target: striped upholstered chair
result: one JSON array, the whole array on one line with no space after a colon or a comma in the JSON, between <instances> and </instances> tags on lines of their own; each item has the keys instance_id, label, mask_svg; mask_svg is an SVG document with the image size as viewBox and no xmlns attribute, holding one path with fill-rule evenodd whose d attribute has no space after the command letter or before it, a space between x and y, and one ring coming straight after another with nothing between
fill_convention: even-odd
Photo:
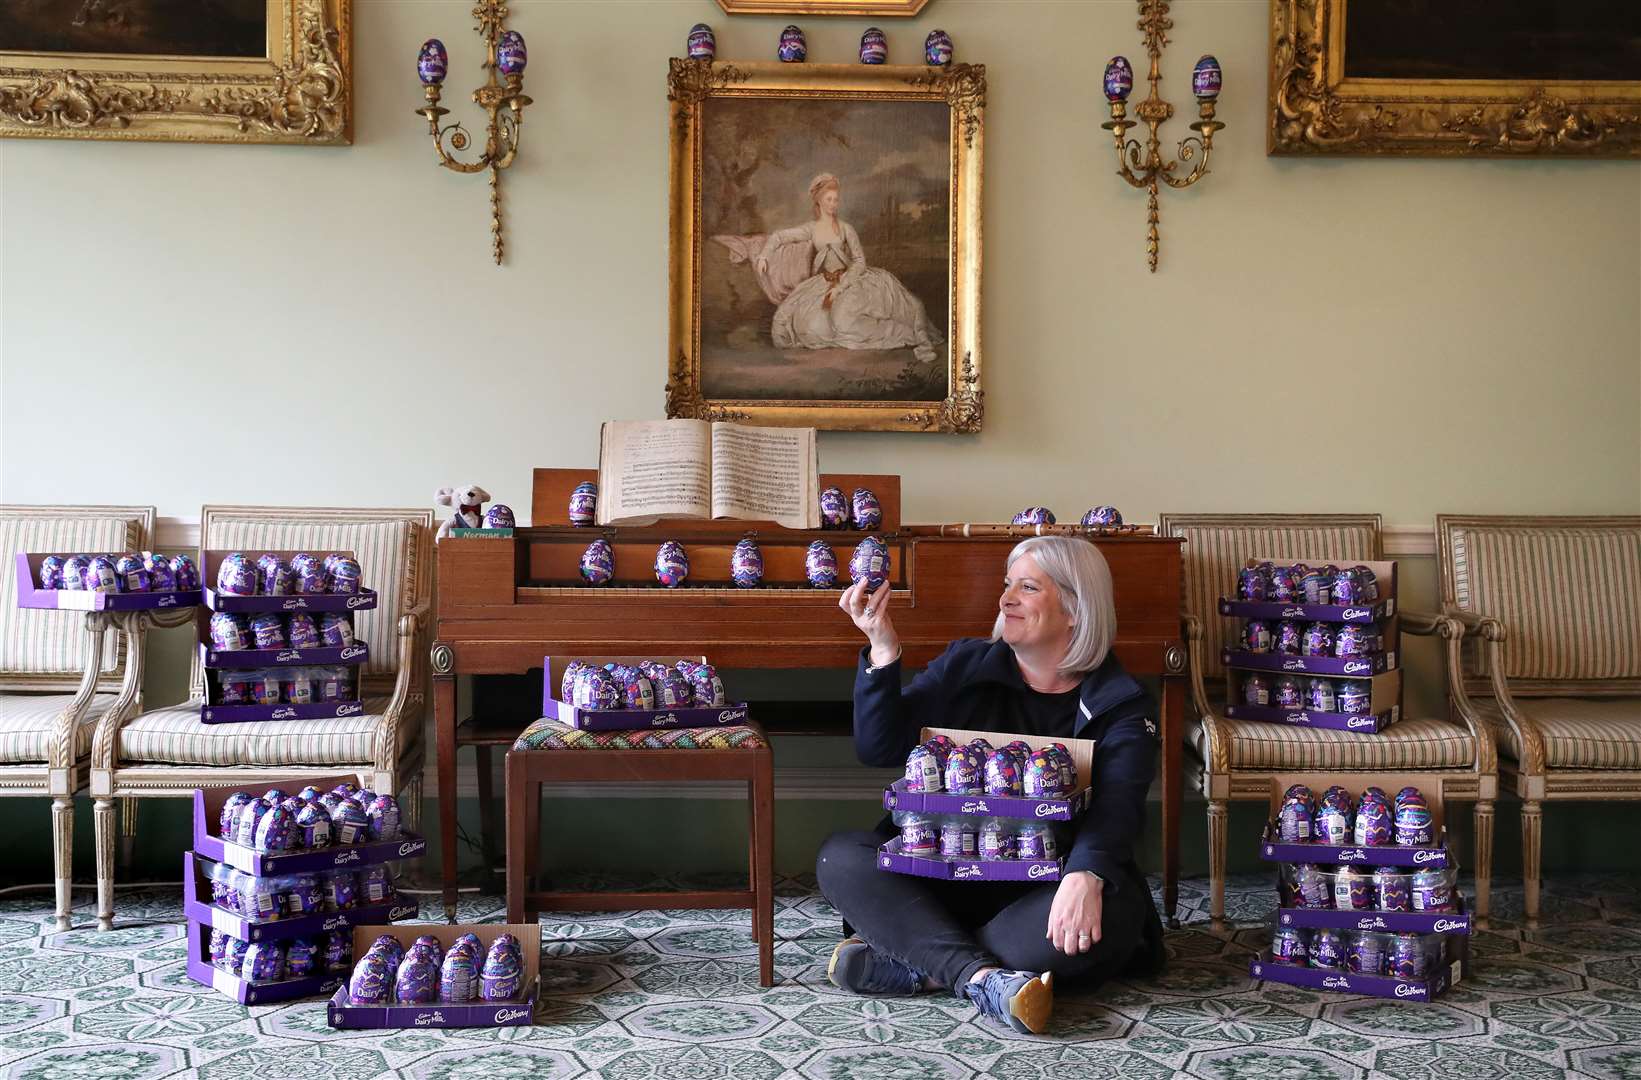
<instances>
[{"instance_id":1,"label":"striped upholstered chair","mask_svg":"<svg viewBox=\"0 0 1641 1080\"><path fill-rule=\"evenodd\" d=\"M91 779L96 837L100 927L112 926L115 840L114 799L131 800L124 827L134 830L136 798L185 796L204 784L267 787L273 779L334 775L340 771L366 773L374 790L402 795L407 826L416 827L420 802L428 624L432 589L432 512L428 510L206 506L200 519L201 550L353 550L364 571L364 584L379 592L379 607L354 613L355 633L371 647L359 688L366 707L362 715L334 719L205 725L200 718L205 676L196 649L190 670L190 701L146 711L138 706L146 629L177 621L148 617L127 619L133 654L121 707L99 724L92 750Z\"/></svg>"},{"instance_id":2,"label":"striped upholstered chair","mask_svg":"<svg viewBox=\"0 0 1641 1080\"><path fill-rule=\"evenodd\" d=\"M1526 920L1536 927L1540 908L1542 803L1549 800L1641 801L1641 517L1441 516L1436 519L1443 611L1464 624L1475 644L1466 650L1463 683L1497 740L1502 771L1520 798Z\"/></svg>"},{"instance_id":3,"label":"striped upholstered chair","mask_svg":"<svg viewBox=\"0 0 1641 1080\"><path fill-rule=\"evenodd\" d=\"M1383 557L1379 515L1267 515L1163 514L1158 528L1165 535L1183 537L1184 627L1192 682L1193 708L1186 727L1189 744L1201 766L1197 780L1208 803L1212 919L1216 927L1223 924L1229 800L1269 801L1274 777L1298 773L1362 773L1357 790L1372 784L1374 773L1419 774L1422 787L1448 801L1474 801L1476 917L1483 921L1488 913L1494 804L1497 782L1496 756L1491 740L1476 738L1481 721L1471 712L1456 675L1461 630L1452 620L1398 608L1403 633L1440 637L1453 707L1449 717L1403 718L1377 734L1361 734L1225 718L1225 671L1219 659L1223 642L1236 640L1237 620L1218 615L1217 600L1234 589L1239 568L1251 557L1312 561L1378 561Z\"/></svg>"},{"instance_id":4,"label":"striped upholstered chair","mask_svg":"<svg viewBox=\"0 0 1641 1080\"><path fill-rule=\"evenodd\" d=\"M126 671L124 641L107 614L17 608L16 554L28 552L137 552L149 547L155 515L154 507L44 506L0 505L0 652L0 795L51 797L57 928L70 928L74 794L83 788L95 724L111 709Z\"/></svg>"}]
</instances>

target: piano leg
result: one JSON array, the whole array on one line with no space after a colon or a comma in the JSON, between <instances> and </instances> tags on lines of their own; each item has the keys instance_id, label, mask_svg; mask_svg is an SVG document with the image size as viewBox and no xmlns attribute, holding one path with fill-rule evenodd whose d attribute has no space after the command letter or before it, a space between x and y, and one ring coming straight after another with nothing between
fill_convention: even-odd
<instances>
[{"instance_id":1,"label":"piano leg","mask_svg":"<svg viewBox=\"0 0 1641 1080\"><path fill-rule=\"evenodd\" d=\"M457 906L456 727L456 679L453 673L433 676L436 738L438 801L441 849L443 901L447 923L455 923Z\"/></svg>"},{"instance_id":2,"label":"piano leg","mask_svg":"<svg viewBox=\"0 0 1641 1080\"><path fill-rule=\"evenodd\" d=\"M1177 929L1179 925L1177 915L1180 850L1179 845L1183 784L1183 730L1185 678L1177 675L1162 678L1162 748L1163 902L1163 917L1168 928Z\"/></svg>"}]
</instances>

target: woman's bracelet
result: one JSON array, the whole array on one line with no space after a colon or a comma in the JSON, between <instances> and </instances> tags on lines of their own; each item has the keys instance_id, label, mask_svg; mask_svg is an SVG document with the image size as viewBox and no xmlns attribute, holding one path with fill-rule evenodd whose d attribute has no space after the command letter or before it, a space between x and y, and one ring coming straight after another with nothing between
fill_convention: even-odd
<instances>
[{"instance_id":1,"label":"woman's bracelet","mask_svg":"<svg viewBox=\"0 0 1641 1080\"><path fill-rule=\"evenodd\" d=\"M871 664L865 670L865 674L872 675L878 671L897 662L901 657L903 649L897 648L896 652L894 657L882 664Z\"/></svg>"}]
</instances>

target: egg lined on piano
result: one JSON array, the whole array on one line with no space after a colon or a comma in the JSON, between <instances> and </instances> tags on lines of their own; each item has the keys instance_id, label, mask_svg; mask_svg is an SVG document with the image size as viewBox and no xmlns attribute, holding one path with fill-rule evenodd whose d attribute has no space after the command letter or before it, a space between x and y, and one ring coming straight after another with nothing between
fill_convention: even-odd
<instances>
[{"instance_id":1,"label":"egg lined on piano","mask_svg":"<svg viewBox=\"0 0 1641 1080\"><path fill-rule=\"evenodd\" d=\"M805 568L808 581L814 588L831 588L837 583L838 565L836 557L830 545L824 540L815 540L808 547L805 557Z\"/></svg>"},{"instance_id":2,"label":"egg lined on piano","mask_svg":"<svg viewBox=\"0 0 1641 1080\"><path fill-rule=\"evenodd\" d=\"M654 567L657 580L663 585L669 588L681 586L688 577L690 566L684 546L679 541L669 540L662 543L658 549Z\"/></svg>"},{"instance_id":3,"label":"egg lined on piano","mask_svg":"<svg viewBox=\"0 0 1641 1080\"><path fill-rule=\"evenodd\" d=\"M743 588L753 588L761 583L764 575L764 561L760 550L756 542L749 538L742 538L734 547L731 558L731 576L735 586Z\"/></svg>"},{"instance_id":4,"label":"egg lined on piano","mask_svg":"<svg viewBox=\"0 0 1641 1080\"><path fill-rule=\"evenodd\" d=\"M605 584L613 579L613 551L609 543L603 538L597 538L588 546L579 559L579 568L582 578L589 584L596 586Z\"/></svg>"}]
</instances>

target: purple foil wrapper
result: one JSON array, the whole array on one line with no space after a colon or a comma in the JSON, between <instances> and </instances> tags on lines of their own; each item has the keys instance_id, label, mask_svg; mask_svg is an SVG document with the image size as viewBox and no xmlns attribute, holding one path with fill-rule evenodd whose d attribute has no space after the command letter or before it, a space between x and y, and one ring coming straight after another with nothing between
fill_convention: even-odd
<instances>
[{"instance_id":1,"label":"purple foil wrapper","mask_svg":"<svg viewBox=\"0 0 1641 1080\"><path fill-rule=\"evenodd\" d=\"M1309 957L1311 967L1330 969L1338 969L1344 967L1347 948L1345 936L1341 931L1331 928L1320 928L1313 932L1310 944Z\"/></svg>"},{"instance_id":2,"label":"purple foil wrapper","mask_svg":"<svg viewBox=\"0 0 1641 1080\"><path fill-rule=\"evenodd\" d=\"M280 615L268 613L255 615L250 621L250 632L255 648L262 650L275 650L285 648L286 644L283 620Z\"/></svg>"},{"instance_id":3,"label":"purple foil wrapper","mask_svg":"<svg viewBox=\"0 0 1641 1080\"><path fill-rule=\"evenodd\" d=\"M254 847L256 841L258 825L262 816L269 812L269 807L259 799L253 799L241 807L235 826L234 842L246 847Z\"/></svg>"},{"instance_id":4,"label":"purple foil wrapper","mask_svg":"<svg viewBox=\"0 0 1641 1080\"><path fill-rule=\"evenodd\" d=\"M310 614L298 612L289 617L287 629L287 638L290 649L300 650L320 648L322 639L317 624Z\"/></svg>"},{"instance_id":5,"label":"purple foil wrapper","mask_svg":"<svg viewBox=\"0 0 1641 1080\"><path fill-rule=\"evenodd\" d=\"M1272 652L1283 655L1300 655L1302 631L1300 624L1292 620L1281 620L1276 625L1272 640Z\"/></svg>"},{"instance_id":6,"label":"purple foil wrapper","mask_svg":"<svg viewBox=\"0 0 1641 1080\"><path fill-rule=\"evenodd\" d=\"M378 954L366 954L355 966L349 982L349 999L354 1005L383 1004L388 1002L392 968L385 956Z\"/></svg>"},{"instance_id":7,"label":"purple foil wrapper","mask_svg":"<svg viewBox=\"0 0 1641 1080\"><path fill-rule=\"evenodd\" d=\"M867 591L875 591L887 580L891 570L891 557L887 546L878 537L867 537L858 544L851 557L849 567L851 580L855 582L866 581Z\"/></svg>"},{"instance_id":8,"label":"purple foil wrapper","mask_svg":"<svg viewBox=\"0 0 1641 1080\"><path fill-rule=\"evenodd\" d=\"M576 676L589 666L583 661L578 659L572 659L565 666L561 679L559 690L559 700L565 702L572 702Z\"/></svg>"},{"instance_id":9,"label":"purple foil wrapper","mask_svg":"<svg viewBox=\"0 0 1641 1080\"><path fill-rule=\"evenodd\" d=\"M675 540L663 541L657 551L654 567L656 578L664 587L673 588L683 585L688 576L690 568L687 553L683 545Z\"/></svg>"},{"instance_id":10,"label":"purple foil wrapper","mask_svg":"<svg viewBox=\"0 0 1641 1080\"><path fill-rule=\"evenodd\" d=\"M370 826L368 816L359 803L351 799L344 799L331 815L331 827L333 842L339 845L349 845L367 842L369 837Z\"/></svg>"},{"instance_id":11,"label":"purple foil wrapper","mask_svg":"<svg viewBox=\"0 0 1641 1080\"><path fill-rule=\"evenodd\" d=\"M336 931L328 934L324 940L323 951L323 961L326 972L336 974L344 973L351 962L352 955L351 936L347 931Z\"/></svg>"},{"instance_id":12,"label":"purple foil wrapper","mask_svg":"<svg viewBox=\"0 0 1641 1080\"><path fill-rule=\"evenodd\" d=\"M170 558L169 563L173 579L173 587L177 590L192 590L200 588L201 582L199 571L194 563L188 556L179 554Z\"/></svg>"},{"instance_id":13,"label":"purple foil wrapper","mask_svg":"<svg viewBox=\"0 0 1641 1080\"><path fill-rule=\"evenodd\" d=\"M838 571L837 559L829 544L822 540L815 540L808 547L805 557L805 568L807 580L814 588L831 588L836 584Z\"/></svg>"},{"instance_id":14,"label":"purple foil wrapper","mask_svg":"<svg viewBox=\"0 0 1641 1080\"><path fill-rule=\"evenodd\" d=\"M597 586L607 584L614 577L613 551L608 542L601 537L591 542L582 554L579 561L579 570L582 577L587 583Z\"/></svg>"},{"instance_id":15,"label":"purple foil wrapper","mask_svg":"<svg viewBox=\"0 0 1641 1080\"><path fill-rule=\"evenodd\" d=\"M236 841L238 815L247 804L253 801L255 797L246 792L240 791L230 794L219 812L218 824L220 837L227 841Z\"/></svg>"},{"instance_id":16,"label":"purple foil wrapper","mask_svg":"<svg viewBox=\"0 0 1641 1080\"><path fill-rule=\"evenodd\" d=\"M1456 909L1446 871L1440 870L1427 870L1414 873L1411 878L1412 910L1424 912L1444 912Z\"/></svg>"},{"instance_id":17,"label":"purple foil wrapper","mask_svg":"<svg viewBox=\"0 0 1641 1080\"><path fill-rule=\"evenodd\" d=\"M961 818L955 818L943 822L940 829L940 838L939 845L941 857L946 859L965 860L976 858L978 853L978 840L977 831L972 821Z\"/></svg>"},{"instance_id":18,"label":"purple foil wrapper","mask_svg":"<svg viewBox=\"0 0 1641 1080\"><path fill-rule=\"evenodd\" d=\"M704 23L696 23L691 29L686 40L686 52L690 59L707 60L714 60L716 49L715 36L710 26Z\"/></svg>"},{"instance_id":19,"label":"purple foil wrapper","mask_svg":"<svg viewBox=\"0 0 1641 1080\"><path fill-rule=\"evenodd\" d=\"M241 553L232 553L225 558L219 568L217 584L217 591L230 595L245 596L254 596L257 592L257 576L255 567L247 556Z\"/></svg>"},{"instance_id":20,"label":"purple foil wrapper","mask_svg":"<svg viewBox=\"0 0 1641 1080\"><path fill-rule=\"evenodd\" d=\"M1241 631L1241 645L1246 651L1257 654L1270 653L1274 640L1274 626L1269 620L1250 619L1245 621Z\"/></svg>"},{"instance_id":21,"label":"purple foil wrapper","mask_svg":"<svg viewBox=\"0 0 1641 1080\"><path fill-rule=\"evenodd\" d=\"M906 790L910 792L939 792L942 788L942 769L940 759L930 747L920 745L910 751L906 760L904 774Z\"/></svg>"},{"instance_id":22,"label":"purple foil wrapper","mask_svg":"<svg viewBox=\"0 0 1641 1080\"><path fill-rule=\"evenodd\" d=\"M1271 946L1271 958L1273 962L1297 965L1306 964L1308 952L1307 936L1303 930L1290 927L1279 927L1273 932Z\"/></svg>"},{"instance_id":23,"label":"purple foil wrapper","mask_svg":"<svg viewBox=\"0 0 1641 1080\"><path fill-rule=\"evenodd\" d=\"M912 856L933 856L938 848L938 839L933 819L923 815L911 815L906 818L901 826L901 849L904 854Z\"/></svg>"},{"instance_id":24,"label":"purple foil wrapper","mask_svg":"<svg viewBox=\"0 0 1641 1080\"><path fill-rule=\"evenodd\" d=\"M1362 932L1351 938L1347 949L1346 966L1350 972L1358 974L1379 975L1385 970L1386 953L1380 935L1369 932Z\"/></svg>"},{"instance_id":25,"label":"purple foil wrapper","mask_svg":"<svg viewBox=\"0 0 1641 1080\"><path fill-rule=\"evenodd\" d=\"M865 488L856 488L850 497L850 523L856 530L865 531L875 530L882 525L882 512L880 503L874 492Z\"/></svg>"},{"instance_id":26,"label":"purple foil wrapper","mask_svg":"<svg viewBox=\"0 0 1641 1080\"><path fill-rule=\"evenodd\" d=\"M522 980L522 955L516 939L509 934L503 934L493 942L486 956L481 972L481 997L488 1001L506 1000L519 996Z\"/></svg>"},{"instance_id":27,"label":"purple foil wrapper","mask_svg":"<svg viewBox=\"0 0 1641 1080\"><path fill-rule=\"evenodd\" d=\"M289 595L294 587L294 574L288 564L274 554L264 554L257 561L258 592L263 595Z\"/></svg>"},{"instance_id":28,"label":"purple foil wrapper","mask_svg":"<svg viewBox=\"0 0 1641 1080\"><path fill-rule=\"evenodd\" d=\"M1056 524L1056 517L1049 508L1041 506L1030 506L1016 513L1013 518L1011 524L1018 525Z\"/></svg>"},{"instance_id":29,"label":"purple foil wrapper","mask_svg":"<svg viewBox=\"0 0 1641 1080\"><path fill-rule=\"evenodd\" d=\"M242 976L244 959L250 947L250 943L239 938L228 937L221 967L235 976Z\"/></svg>"},{"instance_id":30,"label":"purple foil wrapper","mask_svg":"<svg viewBox=\"0 0 1641 1080\"><path fill-rule=\"evenodd\" d=\"M1407 803L1398 807L1394 812L1394 840L1397 845L1408 846L1422 846L1430 844L1433 838L1433 818L1429 808L1421 804Z\"/></svg>"},{"instance_id":31,"label":"purple foil wrapper","mask_svg":"<svg viewBox=\"0 0 1641 1080\"><path fill-rule=\"evenodd\" d=\"M980 794L983 789L983 760L977 752L969 747L958 747L949 752L942 781L944 789L949 794Z\"/></svg>"},{"instance_id":32,"label":"purple foil wrapper","mask_svg":"<svg viewBox=\"0 0 1641 1080\"><path fill-rule=\"evenodd\" d=\"M1424 978L1427 972L1428 957L1422 942L1416 934L1408 933L1399 933L1393 937L1390 951L1387 961L1386 973L1402 980L1414 980Z\"/></svg>"},{"instance_id":33,"label":"purple foil wrapper","mask_svg":"<svg viewBox=\"0 0 1641 1080\"><path fill-rule=\"evenodd\" d=\"M1364 800L1358 808L1354 831L1354 843L1358 846L1389 846L1394 840L1391 810L1383 803L1375 800Z\"/></svg>"},{"instance_id":34,"label":"purple foil wrapper","mask_svg":"<svg viewBox=\"0 0 1641 1080\"><path fill-rule=\"evenodd\" d=\"M577 675L572 694L572 703L578 708L591 711L605 711L617 708L620 702L620 691L613 677L601 668L585 667Z\"/></svg>"},{"instance_id":35,"label":"purple foil wrapper","mask_svg":"<svg viewBox=\"0 0 1641 1080\"><path fill-rule=\"evenodd\" d=\"M489 507L484 516L484 528L493 529L514 528L516 524L515 515L509 506L499 503Z\"/></svg>"},{"instance_id":36,"label":"purple foil wrapper","mask_svg":"<svg viewBox=\"0 0 1641 1080\"><path fill-rule=\"evenodd\" d=\"M463 1003L472 1001L478 996L479 980L475 957L470 951L453 946L444 958L440 968L439 977L438 1000L448 1003Z\"/></svg>"},{"instance_id":37,"label":"purple foil wrapper","mask_svg":"<svg viewBox=\"0 0 1641 1080\"><path fill-rule=\"evenodd\" d=\"M1328 623L1314 622L1305 626L1301 641L1301 653L1306 656L1325 657L1329 655L1333 647L1334 633Z\"/></svg>"},{"instance_id":38,"label":"purple foil wrapper","mask_svg":"<svg viewBox=\"0 0 1641 1080\"><path fill-rule=\"evenodd\" d=\"M281 980L285 974L284 946L282 942L272 941L260 941L251 944L244 957L242 968L242 977L251 982L272 982Z\"/></svg>"},{"instance_id":39,"label":"purple foil wrapper","mask_svg":"<svg viewBox=\"0 0 1641 1080\"><path fill-rule=\"evenodd\" d=\"M390 958L390 962L393 967L397 967L404 957L405 949L395 936L388 934L378 935L367 948L367 953L377 953Z\"/></svg>"},{"instance_id":40,"label":"purple foil wrapper","mask_svg":"<svg viewBox=\"0 0 1641 1080\"><path fill-rule=\"evenodd\" d=\"M48 590L60 590L63 586L63 571L64 559L51 554L42 560L39 570L39 587Z\"/></svg>"},{"instance_id":41,"label":"purple foil wrapper","mask_svg":"<svg viewBox=\"0 0 1641 1080\"><path fill-rule=\"evenodd\" d=\"M1338 910L1369 910L1373 908L1376 899L1372 879L1369 875L1345 865L1335 873L1334 888L1334 907Z\"/></svg>"},{"instance_id":42,"label":"purple foil wrapper","mask_svg":"<svg viewBox=\"0 0 1641 1080\"><path fill-rule=\"evenodd\" d=\"M581 482L572 492L568 501L568 516L572 525L580 527L593 526L596 522L598 487L594 482Z\"/></svg>"},{"instance_id":43,"label":"purple foil wrapper","mask_svg":"<svg viewBox=\"0 0 1641 1080\"><path fill-rule=\"evenodd\" d=\"M1391 867L1376 869L1373 874L1373 880L1378 910L1390 912L1408 912L1412 910L1410 883L1410 876Z\"/></svg>"},{"instance_id":44,"label":"purple foil wrapper","mask_svg":"<svg viewBox=\"0 0 1641 1080\"><path fill-rule=\"evenodd\" d=\"M350 557L341 556L330 566L327 576L327 591L332 594L345 595L358 595L362 582L362 568L356 560Z\"/></svg>"},{"instance_id":45,"label":"purple foil wrapper","mask_svg":"<svg viewBox=\"0 0 1641 1080\"><path fill-rule=\"evenodd\" d=\"M1280 807L1278 817L1278 829L1279 839L1285 843L1305 843L1311 840L1312 816L1308 802L1297 799L1286 799Z\"/></svg>"},{"instance_id":46,"label":"purple foil wrapper","mask_svg":"<svg viewBox=\"0 0 1641 1080\"><path fill-rule=\"evenodd\" d=\"M84 584L86 591L109 593L116 593L120 591L120 580L115 570L113 561L103 556L94 556L89 561L84 572Z\"/></svg>"},{"instance_id":47,"label":"purple foil wrapper","mask_svg":"<svg viewBox=\"0 0 1641 1080\"><path fill-rule=\"evenodd\" d=\"M1258 602L1265 600L1269 589L1268 579L1264 571L1256 567L1246 567L1239 572L1238 596L1241 600Z\"/></svg>"},{"instance_id":48,"label":"purple foil wrapper","mask_svg":"<svg viewBox=\"0 0 1641 1080\"><path fill-rule=\"evenodd\" d=\"M1334 908L1334 901L1332 887L1328 874L1319 867L1311 864L1299 864L1295 870L1295 891L1300 906L1307 908L1325 910Z\"/></svg>"},{"instance_id":49,"label":"purple foil wrapper","mask_svg":"<svg viewBox=\"0 0 1641 1080\"><path fill-rule=\"evenodd\" d=\"M115 570L119 583L119 589L123 592L146 592L152 589L152 576L147 570L141 557L135 554L122 555L115 563Z\"/></svg>"},{"instance_id":50,"label":"purple foil wrapper","mask_svg":"<svg viewBox=\"0 0 1641 1080\"><path fill-rule=\"evenodd\" d=\"M1022 789L1022 779L1013 752L1006 749L996 749L987 754L983 768L983 783L985 794L993 796L1020 796Z\"/></svg>"},{"instance_id":51,"label":"purple foil wrapper","mask_svg":"<svg viewBox=\"0 0 1641 1080\"><path fill-rule=\"evenodd\" d=\"M61 588L70 591L85 591L84 575L90 561L86 556L74 555L65 560L62 565L62 581Z\"/></svg>"},{"instance_id":52,"label":"purple foil wrapper","mask_svg":"<svg viewBox=\"0 0 1641 1080\"><path fill-rule=\"evenodd\" d=\"M844 529L849 525L850 505L840 488L829 487L819 492L819 508L822 527L829 529Z\"/></svg>"},{"instance_id":53,"label":"purple foil wrapper","mask_svg":"<svg viewBox=\"0 0 1641 1080\"><path fill-rule=\"evenodd\" d=\"M394 985L394 1000L401 1004L425 1004L437 1000L439 984L439 971L437 961L424 953L405 957L398 969Z\"/></svg>"},{"instance_id":54,"label":"purple foil wrapper","mask_svg":"<svg viewBox=\"0 0 1641 1080\"><path fill-rule=\"evenodd\" d=\"M287 977L292 979L310 977L316 974L319 947L315 942L305 939L296 939L289 943L286 950L285 967Z\"/></svg>"},{"instance_id":55,"label":"purple foil wrapper","mask_svg":"<svg viewBox=\"0 0 1641 1080\"><path fill-rule=\"evenodd\" d=\"M1011 826L996 818L986 820L980 829L978 837L978 849L980 858L989 861L1014 859L1016 855L1016 836Z\"/></svg>"},{"instance_id":56,"label":"purple foil wrapper","mask_svg":"<svg viewBox=\"0 0 1641 1080\"><path fill-rule=\"evenodd\" d=\"M255 848L260 851L269 852L287 851L292 847L295 834L295 824L292 814L282 806L275 806L267 811L258 823L255 836Z\"/></svg>"},{"instance_id":57,"label":"purple foil wrapper","mask_svg":"<svg viewBox=\"0 0 1641 1080\"><path fill-rule=\"evenodd\" d=\"M709 664L696 664L691 666L686 676L691 689L693 702L696 707L720 707L726 703L725 694L721 680L713 666Z\"/></svg>"},{"instance_id":58,"label":"purple foil wrapper","mask_svg":"<svg viewBox=\"0 0 1641 1080\"><path fill-rule=\"evenodd\" d=\"M1353 827L1352 815L1349 810L1332 803L1325 803L1315 811L1313 818L1313 833L1317 842L1335 845L1346 845L1352 843Z\"/></svg>"},{"instance_id":59,"label":"purple foil wrapper","mask_svg":"<svg viewBox=\"0 0 1641 1080\"><path fill-rule=\"evenodd\" d=\"M731 576L735 586L743 588L753 588L761 583L764 575L764 561L760 550L755 542L749 538L738 541L732 553L731 562Z\"/></svg>"},{"instance_id":60,"label":"purple foil wrapper","mask_svg":"<svg viewBox=\"0 0 1641 1080\"><path fill-rule=\"evenodd\" d=\"M400 833L401 821L401 810L395 798L387 794L378 794L367 809L367 815L371 838L378 841L397 839Z\"/></svg>"}]
</instances>

